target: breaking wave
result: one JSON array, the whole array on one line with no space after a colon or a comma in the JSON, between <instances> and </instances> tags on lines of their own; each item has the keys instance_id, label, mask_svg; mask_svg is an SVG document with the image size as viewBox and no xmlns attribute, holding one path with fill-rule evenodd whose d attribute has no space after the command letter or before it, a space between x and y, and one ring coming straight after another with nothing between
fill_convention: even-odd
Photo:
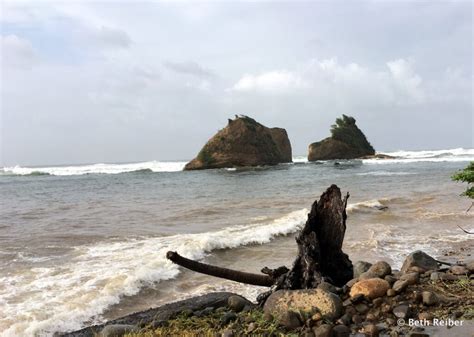
<instances>
[{"instance_id":1,"label":"breaking wave","mask_svg":"<svg viewBox=\"0 0 474 337\"><path fill-rule=\"evenodd\" d=\"M454 148L456 149L438 150L408 151L383 152L383 153L396 158L390 159L364 159L363 164L380 164L401 163L424 162L453 162L474 161L474 149Z\"/></svg>"},{"instance_id":2,"label":"breaking wave","mask_svg":"<svg viewBox=\"0 0 474 337\"><path fill-rule=\"evenodd\" d=\"M150 286L158 282L175 278L180 272L179 267L165 258L166 252L173 249L186 257L199 260L205 257L211 250L235 248L243 245L267 243L277 236L295 233L306 221L307 209L301 209L264 224L254 224L230 227L218 231L195 234L182 234L170 236L128 240L119 242L105 242L89 246L76 247L73 256L62 264L49 267L33 268L19 274L0 277L0 302L4 314L0 318L0 330L3 336L34 336L39 334L49 336L55 332L80 329L85 322L98 321L99 317L108 307L119 302L122 297L137 294L143 287ZM26 297L27 301L17 300Z\"/></svg>"}]
</instances>

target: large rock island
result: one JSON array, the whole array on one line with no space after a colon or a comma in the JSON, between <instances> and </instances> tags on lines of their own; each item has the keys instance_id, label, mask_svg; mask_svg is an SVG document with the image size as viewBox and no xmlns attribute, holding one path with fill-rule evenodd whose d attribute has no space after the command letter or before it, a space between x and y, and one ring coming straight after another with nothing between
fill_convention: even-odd
<instances>
[{"instance_id":1,"label":"large rock island","mask_svg":"<svg viewBox=\"0 0 474 337\"><path fill-rule=\"evenodd\" d=\"M375 151L365 136L356 124L356 120L352 117L344 115L340 118L336 118L336 123L331 127L331 136L321 141L313 143L309 145L308 160L311 161L323 160L342 159L352 159L375 155Z\"/></svg>"},{"instance_id":2,"label":"large rock island","mask_svg":"<svg viewBox=\"0 0 474 337\"><path fill-rule=\"evenodd\" d=\"M195 158L185 165L185 170L195 170L217 168L225 168L268 165L275 165L281 163L292 162L292 152L291 145L286 130L282 128L269 128L246 116L236 116L233 120L229 119L228 125L222 129L207 142Z\"/></svg>"}]
</instances>

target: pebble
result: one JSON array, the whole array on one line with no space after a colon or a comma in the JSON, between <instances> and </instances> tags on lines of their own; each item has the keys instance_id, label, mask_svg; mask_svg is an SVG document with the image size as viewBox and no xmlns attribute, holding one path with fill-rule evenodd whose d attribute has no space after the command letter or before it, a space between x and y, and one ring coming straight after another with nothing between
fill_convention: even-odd
<instances>
[{"instance_id":1,"label":"pebble","mask_svg":"<svg viewBox=\"0 0 474 337\"><path fill-rule=\"evenodd\" d=\"M409 306L405 304L403 304L395 307L392 311L395 316L399 318L406 319L411 316L411 310Z\"/></svg>"},{"instance_id":2,"label":"pebble","mask_svg":"<svg viewBox=\"0 0 474 337\"><path fill-rule=\"evenodd\" d=\"M453 266L448 270L453 274L456 275L465 275L469 273L469 271L466 267L457 265Z\"/></svg>"},{"instance_id":3,"label":"pebble","mask_svg":"<svg viewBox=\"0 0 474 337\"><path fill-rule=\"evenodd\" d=\"M418 316L419 320L426 320L430 321L434 318L432 314L428 312L420 312Z\"/></svg>"},{"instance_id":4,"label":"pebble","mask_svg":"<svg viewBox=\"0 0 474 337\"><path fill-rule=\"evenodd\" d=\"M436 281L440 280L440 275L444 273L436 272L434 272L430 274L430 280L432 281Z\"/></svg>"},{"instance_id":5,"label":"pebble","mask_svg":"<svg viewBox=\"0 0 474 337\"><path fill-rule=\"evenodd\" d=\"M407 288L408 284L408 281L404 280L399 280L395 282L392 287L393 290L398 293L403 291Z\"/></svg>"},{"instance_id":6,"label":"pebble","mask_svg":"<svg viewBox=\"0 0 474 337\"><path fill-rule=\"evenodd\" d=\"M428 291L423 291L422 294L422 298L423 304L430 306L439 303L439 299L437 295L435 293Z\"/></svg>"},{"instance_id":7,"label":"pebble","mask_svg":"<svg viewBox=\"0 0 474 337\"><path fill-rule=\"evenodd\" d=\"M369 324L364 327L364 332L370 337L375 337L379 335L379 332L377 326L373 324Z\"/></svg>"},{"instance_id":8,"label":"pebble","mask_svg":"<svg viewBox=\"0 0 474 337\"><path fill-rule=\"evenodd\" d=\"M247 330L247 332L250 333L254 330L256 329L256 324L253 322L252 322L248 325Z\"/></svg>"},{"instance_id":9,"label":"pebble","mask_svg":"<svg viewBox=\"0 0 474 337\"><path fill-rule=\"evenodd\" d=\"M349 337L351 332L351 330L345 325L337 325L332 328L333 337Z\"/></svg>"},{"instance_id":10,"label":"pebble","mask_svg":"<svg viewBox=\"0 0 474 337\"><path fill-rule=\"evenodd\" d=\"M387 292L387 296L392 297L396 295L396 291L393 289L388 289Z\"/></svg>"},{"instance_id":11,"label":"pebble","mask_svg":"<svg viewBox=\"0 0 474 337\"><path fill-rule=\"evenodd\" d=\"M227 329L222 332L222 337L234 337L234 333L233 330L229 329Z\"/></svg>"},{"instance_id":12,"label":"pebble","mask_svg":"<svg viewBox=\"0 0 474 337\"><path fill-rule=\"evenodd\" d=\"M355 304L355 308L358 313L363 314L367 313L369 311L369 307L365 304L364 303L360 303L356 305Z\"/></svg>"},{"instance_id":13,"label":"pebble","mask_svg":"<svg viewBox=\"0 0 474 337\"><path fill-rule=\"evenodd\" d=\"M363 320L361 316L357 314L352 316L352 321L354 324L358 324L362 323Z\"/></svg>"},{"instance_id":14,"label":"pebble","mask_svg":"<svg viewBox=\"0 0 474 337\"><path fill-rule=\"evenodd\" d=\"M331 284L331 283L323 281L316 287L335 294L338 293L338 288Z\"/></svg>"},{"instance_id":15,"label":"pebble","mask_svg":"<svg viewBox=\"0 0 474 337\"><path fill-rule=\"evenodd\" d=\"M413 285L417 283L418 283L419 279L419 273L414 272L412 273L408 273L401 276L400 279L402 281L407 281L408 283L408 285Z\"/></svg>"},{"instance_id":16,"label":"pebble","mask_svg":"<svg viewBox=\"0 0 474 337\"><path fill-rule=\"evenodd\" d=\"M397 278L391 275L388 275L383 278L391 285L397 281Z\"/></svg>"},{"instance_id":17,"label":"pebble","mask_svg":"<svg viewBox=\"0 0 474 337\"><path fill-rule=\"evenodd\" d=\"M356 278L356 279L363 273L369 270L369 269L372 265L371 263L363 261L358 261L354 263L353 268L354 278Z\"/></svg>"},{"instance_id":18,"label":"pebble","mask_svg":"<svg viewBox=\"0 0 474 337\"><path fill-rule=\"evenodd\" d=\"M379 307L383 302L383 298L379 297L381 298L377 298L372 301L374 307Z\"/></svg>"},{"instance_id":19,"label":"pebble","mask_svg":"<svg viewBox=\"0 0 474 337\"><path fill-rule=\"evenodd\" d=\"M302 324L297 313L289 310L282 313L279 318L279 323L287 328L291 330L295 329L301 326Z\"/></svg>"},{"instance_id":20,"label":"pebble","mask_svg":"<svg viewBox=\"0 0 474 337\"><path fill-rule=\"evenodd\" d=\"M323 324L318 327L313 328L313 333L318 337L331 337L332 335L332 325L328 324Z\"/></svg>"},{"instance_id":21,"label":"pebble","mask_svg":"<svg viewBox=\"0 0 474 337\"><path fill-rule=\"evenodd\" d=\"M346 313L337 320L337 323L344 325L350 325L352 319L351 315Z\"/></svg>"}]
</instances>

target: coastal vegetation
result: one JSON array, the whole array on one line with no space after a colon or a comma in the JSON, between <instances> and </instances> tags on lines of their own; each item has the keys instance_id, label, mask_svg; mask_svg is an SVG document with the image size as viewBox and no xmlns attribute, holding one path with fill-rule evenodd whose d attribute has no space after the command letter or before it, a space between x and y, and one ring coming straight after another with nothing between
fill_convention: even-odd
<instances>
[{"instance_id":1,"label":"coastal vegetation","mask_svg":"<svg viewBox=\"0 0 474 337\"><path fill-rule=\"evenodd\" d=\"M340 159L351 159L371 156L375 156L375 150L369 142L363 132L357 127L355 118L344 115L343 114L341 118L337 118L335 122L331 127L331 136L321 141L313 143L309 145L308 156L308 161Z\"/></svg>"},{"instance_id":2,"label":"coastal vegetation","mask_svg":"<svg viewBox=\"0 0 474 337\"><path fill-rule=\"evenodd\" d=\"M452 177L453 180L462 182L466 182L468 185L466 189L463 193L462 195L464 195L472 199L474 199L474 162L470 162L470 164L465 168L454 174Z\"/></svg>"}]
</instances>

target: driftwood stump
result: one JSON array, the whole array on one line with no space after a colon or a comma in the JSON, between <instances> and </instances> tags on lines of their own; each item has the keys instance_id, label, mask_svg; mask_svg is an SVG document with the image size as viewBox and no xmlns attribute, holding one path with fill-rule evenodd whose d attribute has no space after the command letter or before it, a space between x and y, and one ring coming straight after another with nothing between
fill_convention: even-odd
<instances>
[{"instance_id":1,"label":"driftwood stump","mask_svg":"<svg viewBox=\"0 0 474 337\"><path fill-rule=\"evenodd\" d=\"M266 267L261 270L264 275L242 272L214 266L187 259L174 252L167 252L167 258L177 264L194 271L243 283L271 287L270 291L261 294L258 299L258 303L263 303L272 292L281 289L301 289L316 288L323 280L338 286L342 286L353 277L353 266L347 254L343 253L342 248L346 227L346 207L349 193L342 199L340 189L335 185L331 185L313 204L305 225L297 235L296 240L298 247L298 253L291 269L284 267L273 269Z\"/></svg>"}]
</instances>

